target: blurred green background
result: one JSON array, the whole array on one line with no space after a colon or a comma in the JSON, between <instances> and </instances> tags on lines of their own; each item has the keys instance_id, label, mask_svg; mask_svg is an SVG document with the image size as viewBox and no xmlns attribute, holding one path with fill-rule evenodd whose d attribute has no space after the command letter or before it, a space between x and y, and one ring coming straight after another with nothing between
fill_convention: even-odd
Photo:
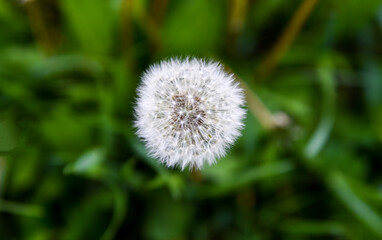
<instances>
[{"instance_id":1,"label":"blurred green background","mask_svg":"<svg viewBox=\"0 0 382 240\"><path fill-rule=\"evenodd\" d=\"M150 0L0 0L0 239L4 240L149 239L157 240L252 239L264 240L277 239L382 239L382 2L378 0L359 1L355 0ZM144 146L136 137L132 126L135 91L143 71L152 63L174 56L190 55L218 60L240 78L248 96L246 126L241 137L226 157L200 171L168 169L147 156Z\"/></svg>"}]
</instances>

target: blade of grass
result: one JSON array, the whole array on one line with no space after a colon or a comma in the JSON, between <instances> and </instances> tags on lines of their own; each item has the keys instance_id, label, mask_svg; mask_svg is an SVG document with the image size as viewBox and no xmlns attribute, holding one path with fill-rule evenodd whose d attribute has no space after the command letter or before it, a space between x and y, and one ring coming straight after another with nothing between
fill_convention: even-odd
<instances>
[{"instance_id":1,"label":"blade of grass","mask_svg":"<svg viewBox=\"0 0 382 240\"><path fill-rule=\"evenodd\" d=\"M332 172L329 176L327 180L327 184L334 194L349 211L353 214L369 229L377 236L382 239L382 218L366 203L354 192L349 183L344 175L338 172Z\"/></svg>"},{"instance_id":2,"label":"blade of grass","mask_svg":"<svg viewBox=\"0 0 382 240\"><path fill-rule=\"evenodd\" d=\"M229 6L228 5L229 13L228 18L226 42L227 50L234 54L234 52L235 48L231 47L236 45L237 39L241 32L242 32L248 13L249 8L249 4L250 4L248 0L231 0L228 2Z\"/></svg>"},{"instance_id":3,"label":"blade of grass","mask_svg":"<svg viewBox=\"0 0 382 240\"><path fill-rule=\"evenodd\" d=\"M315 157L322 149L328 139L333 126L334 121L335 103L335 86L333 77L333 73L330 61L327 57L318 65L319 81L322 92L322 115L318 125L314 133L310 139L304 151L305 155L307 159L311 159Z\"/></svg>"},{"instance_id":4,"label":"blade of grass","mask_svg":"<svg viewBox=\"0 0 382 240\"><path fill-rule=\"evenodd\" d=\"M300 30L303 25L304 24L314 8L318 0L304 0L296 11L292 18L286 27L278 40L272 49L268 54L265 59L260 66L258 70L256 75L259 80L265 79L266 77L270 75L273 70L278 64L281 59L290 47Z\"/></svg>"},{"instance_id":5,"label":"blade of grass","mask_svg":"<svg viewBox=\"0 0 382 240\"><path fill-rule=\"evenodd\" d=\"M283 232L291 234L306 235L312 236L313 235L332 235L342 237L346 237L346 229L342 222L328 221L321 221L306 219L291 219L293 220L288 220L280 224L280 228Z\"/></svg>"},{"instance_id":6,"label":"blade of grass","mask_svg":"<svg viewBox=\"0 0 382 240\"><path fill-rule=\"evenodd\" d=\"M6 212L23 216L30 217L35 217L39 218L44 216L45 213L44 208L38 205L29 204L25 204L11 201L7 201L2 199L0 199L0 212Z\"/></svg>"},{"instance_id":7,"label":"blade of grass","mask_svg":"<svg viewBox=\"0 0 382 240\"><path fill-rule=\"evenodd\" d=\"M57 24L57 19L51 18L56 14L46 14L56 10L56 6L54 1L48 3L42 3L42 1L24 1L24 6L25 6L31 28L34 35L35 40L42 50L49 54L54 53L60 43L61 39L61 33L59 28L54 24Z\"/></svg>"},{"instance_id":8,"label":"blade of grass","mask_svg":"<svg viewBox=\"0 0 382 240\"><path fill-rule=\"evenodd\" d=\"M224 179L224 182L219 183L211 185L204 185L199 188L199 194L202 198L205 197L215 197L224 195L235 191L239 189L255 182L267 179L291 172L294 168L293 164L288 161L281 161L279 162L271 163L261 166L249 169L250 170L244 170L230 176L233 179Z\"/></svg>"},{"instance_id":9,"label":"blade of grass","mask_svg":"<svg viewBox=\"0 0 382 240\"><path fill-rule=\"evenodd\" d=\"M3 190L5 178L6 170L7 164L6 166L6 161L4 157L0 156L0 199L2 195L2 194L4 190Z\"/></svg>"},{"instance_id":10,"label":"blade of grass","mask_svg":"<svg viewBox=\"0 0 382 240\"><path fill-rule=\"evenodd\" d=\"M126 213L127 203L127 198L125 194L122 189L115 184L111 183L110 182L109 186L114 198L114 210L113 214L112 219L108 227L102 237L101 240L108 240L115 239L115 236L122 223Z\"/></svg>"}]
</instances>

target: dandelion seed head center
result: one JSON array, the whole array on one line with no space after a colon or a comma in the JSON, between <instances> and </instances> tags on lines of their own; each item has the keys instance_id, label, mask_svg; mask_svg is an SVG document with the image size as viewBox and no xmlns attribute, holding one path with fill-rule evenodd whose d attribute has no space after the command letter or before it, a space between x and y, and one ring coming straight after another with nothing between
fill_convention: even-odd
<instances>
[{"instance_id":1,"label":"dandelion seed head center","mask_svg":"<svg viewBox=\"0 0 382 240\"><path fill-rule=\"evenodd\" d=\"M201 108L202 105L201 98L195 95L189 94L180 94L172 96L173 108L171 122L176 130L191 130L195 129L199 126L203 125L206 115L206 114L203 108Z\"/></svg>"}]
</instances>

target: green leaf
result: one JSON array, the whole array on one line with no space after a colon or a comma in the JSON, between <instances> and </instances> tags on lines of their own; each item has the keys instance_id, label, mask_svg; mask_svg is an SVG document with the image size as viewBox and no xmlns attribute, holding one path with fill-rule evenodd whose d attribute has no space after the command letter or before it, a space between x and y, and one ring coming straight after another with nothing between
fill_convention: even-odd
<instances>
[{"instance_id":1,"label":"green leaf","mask_svg":"<svg viewBox=\"0 0 382 240\"><path fill-rule=\"evenodd\" d=\"M322 149L328 139L333 126L334 119L335 103L335 86L333 77L332 64L330 60L329 56L325 56L321 61L318 67L319 78L320 80L320 85L322 92L322 115L319 123L315 131L309 141L305 149L305 154L308 159L314 158Z\"/></svg>"},{"instance_id":2,"label":"green leaf","mask_svg":"<svg viewBox=\"0 0 382 240\"><path fill-rule=\"evenodd\" d=\"M15 148L16 146L16 140L15 129L13 125L10 121L6 120L1 120L0 118L0 155L2 151L3 152L7 152Z\"/></svg>"},{"instance_id":3,"label":"green leaf","mask_svg":"<svg viewBox=\"0 0 382 240\"><path fill-rule=\"evenodd\" d=\"M290 172L295 168L290 162L286 161L279 161L281 162L268 163L257 167L247 168L233 172L226 172L227 174L215 179L216 184L204 185L199 187L198 189L200 197L215 197L227 194L259 181L264 181Z\"/></svg>"},{"instance_id":4,"label":"green leaf","mask_svg":"<svg viewBox=\"0 0 382 240\"><path fill-rule=\"evenodd\" d=\"M162 35L164 48L167 53L182 54L189 53L193 54L208 53L218 48L223 34L224 27L222 24L224 15L223 14L222 4L218 1L192 0L194 1L178 1L175 8L168 15L163 27Z\"/></svg>"},{"instance_id":5,"label":"green leaf","mask_svg":"<svg viewBox=\"0 0 382 240\"><path fill-rule=\"evenodd\" d=\"M339 237L346 237L346 229L343 223L334 221L320 221L308 219L291 219L293 220L288 220L280 224L280 227L282 231L289 234L306 235L310 236L315 235L333 235Z\"/></svg>"},{"instance_id":6,"label":"green leaf","mask_svg":"<svg viewBox=\"0 0 382 240\"><path fill-rule=\"evenodd\" d=\"M78 159L73 163L70 164L65 167L64 172L65 173L69 173L90 176L95 176L95 177L99 176L102 172L102 163L104 162L105 158L105 150L101 148L97 148L90 150L85 153Z\"/></svg>"},{"instance_id":7,"label":"green leaf","mask_svg":"<svg viewBox=\"0 0 382 240\"><path fill-rule=\"evenodd\" d=\"M154 195L150 205L149 205L143 228L143 235L145 239L159 240L174 239L185 239L185 234L190 223L193 212L192 206L186 202L176 201L172 200L168 195L161 194L159 197Z\"/></svg>"},{"instance_id":8,"label":"green leaf","mask_svg":"<svg viewBox=\"0 0 382 240\"><path fill-rule=\"evenodd\" d=\"M101 240L110 240L115 239L115 236L124 219L126 213L127 203L127 199L126 195L120 187L115 184L111 183L109 186L114 198L114 207L113 216L111 221L108 227L102 237Z\"/></svg>"},{"instance_id":9,"label":"green leaf","mask_svg":"<svg viewBox=\"0 0 382 240\"><path fill-rule=\"evenodd\" d=\"M331 172L327 180L327 183L335 196L339 199L344 206L352 213L368 228L377 236L382 239L382 218L362 199L354 192L345 176L338 172Z\"/></svg>"},{"instance_id":10,"label":"green leaf","mask_svg":"<svg viewBox=\"0 0 382 240\"><path fill-rule=\"evenodd\" d=\"M110 1L100 0L60 0L61 10L63 11L66 21L73 33L75 38L78 40L82 47L86 52L100 54L105 54L109 53L113 44L113 33L114 23L112 6Z\"/></svg>"},{"instance_id":11,"label":"green leaf","mask_svg":"<svg viewBox=\"0 0 382 240\"><path fill-rule=\"evenodd\" d=\"M6 212L23 216L30 217L43 217L45 213L45 209L42 207L38 205L20 203L11 201L7 201L2 199L0 199L0 212Z\"/></svg>"}]
</instances>

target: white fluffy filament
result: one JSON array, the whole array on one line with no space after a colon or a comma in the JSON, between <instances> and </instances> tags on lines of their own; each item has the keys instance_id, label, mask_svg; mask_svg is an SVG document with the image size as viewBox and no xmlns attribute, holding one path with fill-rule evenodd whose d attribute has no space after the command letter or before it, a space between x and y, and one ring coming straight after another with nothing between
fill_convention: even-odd
<instances>
[{"instance_id":1,"label":"white fluffy filament","mask_svg":"<svg viewBox=\"0 0 382 240\"><path fill-rule=\"evenodd\" d=\"M234 80L234 76L226 73L220 64L194 58L185 60L171 59L151 66L142 78L142 82L138 89L138 96L135 111L136 117L135 124L138 136L143 140L151 156L156 158L170 167L179 166L182 170L187 166L201 168L205 162L211 165L219 158L224 156L227 150L240 135L240 131L243 127L243 120L245 116L245 111L242 107L245 103L243 91Z\"/></svg>"}]
</instances>

